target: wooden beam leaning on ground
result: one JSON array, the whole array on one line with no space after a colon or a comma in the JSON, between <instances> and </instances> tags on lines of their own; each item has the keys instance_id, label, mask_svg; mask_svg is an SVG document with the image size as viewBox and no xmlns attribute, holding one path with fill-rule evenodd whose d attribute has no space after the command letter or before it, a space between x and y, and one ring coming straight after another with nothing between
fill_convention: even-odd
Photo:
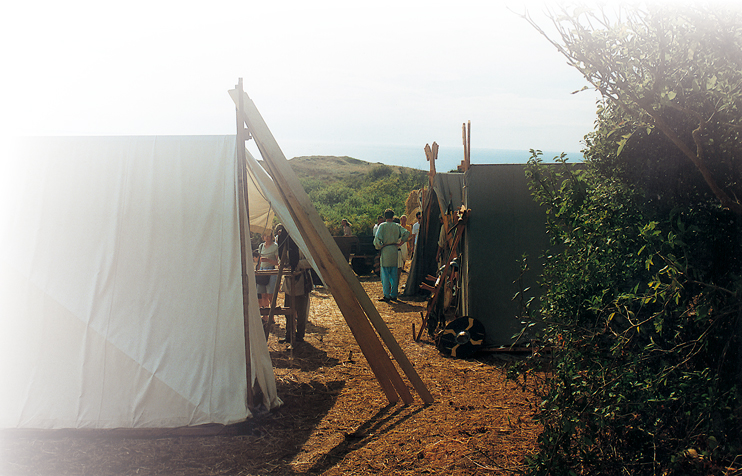
<instances>
[{"instance_id":1,"label":"wooden beam leaning on ground","mask_svg":"<svg viewBox=\"0 0 742 476\"><path fill-rule=\"evenodd\" d=\"M377 332L425 404L431 403L433 398L386 325L332 238L289 165L273 136L249 97L242 91L244 107L245 121L294 221L301 233L325 280L370 366L390 402L397 402L399 397L406 403L412 403L413 399L392 361L378 339Z\"/></svg>"}]
</instances>

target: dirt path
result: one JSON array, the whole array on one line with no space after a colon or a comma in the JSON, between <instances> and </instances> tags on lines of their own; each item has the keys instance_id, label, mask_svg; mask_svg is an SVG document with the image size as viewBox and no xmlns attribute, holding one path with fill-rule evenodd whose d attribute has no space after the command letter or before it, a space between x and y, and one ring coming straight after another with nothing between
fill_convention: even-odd
<instances>
[{"instance_id":1,"label":"dirt path","mask_svg":"<svg viewBox=\"0 0 742 476\"><path fill-rule=\"evenodd\" d=\"M430 342L413 342L411 323L419 328L420 314L426 308L423 300L409 300L398 303L377 303L380 313L436 400L426 407L418 399L411 405L389 405L332 298L323 287L312 293L311 310L306 340L290 353L278 340L285 334L281 317L269 340L279 395L285 404L282 408L228 429L229 435L125 439L111 435L85 437L67 432L25 435L0 433L0 475L276 475L301 474L348 475L392 474L397 475L437 474L504 475L522 470L523 456L534 448L538 428L531 418L537 399L505 379L508 356L484 355L477 359L459 360L443 357ZM373 302L381 295L379 278L370 278L362 282Z\"/></svg>"}]
</instances>

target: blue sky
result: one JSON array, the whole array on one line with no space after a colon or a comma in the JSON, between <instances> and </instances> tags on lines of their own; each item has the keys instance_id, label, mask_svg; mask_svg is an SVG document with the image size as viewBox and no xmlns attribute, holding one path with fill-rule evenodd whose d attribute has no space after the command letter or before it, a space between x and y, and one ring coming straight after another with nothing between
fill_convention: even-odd
<instances>
[{"instance_id":1,"label":"blue sky","mask_svg":"<svg viewBox=\"0 0 742 476\"><path fill-rule=\"evenodd\" d=\"M521 149L535 148L552 151L580 151L582 137L593 128L596 94L591 91L575 94L585 83L546 40L513 12L526 9L545 26L544 2L486 1L403 1L354 2L319 0L314 2L270 1L156 2L71 2L13 2L0 21L0 37L5 74L0 78L4 131L15 135L233 134L235 127L234 108L227 93L242 76L245 86L288 158L319 151L325 143L329 153L340 155L343 144L423 146L434 141L445 147L461 147L461 123L472 121L472 148Z\"/></svg>"}]
</instances>

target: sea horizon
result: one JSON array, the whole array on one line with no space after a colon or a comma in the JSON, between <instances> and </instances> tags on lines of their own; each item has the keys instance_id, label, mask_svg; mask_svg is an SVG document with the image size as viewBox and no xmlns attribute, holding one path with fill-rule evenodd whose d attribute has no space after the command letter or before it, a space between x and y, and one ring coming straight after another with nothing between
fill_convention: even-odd
<instances>
[{"instance_id":1,"label":"sea horizon","mask_svg":"<svg viewBox=\"0 0 742 476\"><path fill-rule=\"evenodd\" d=\"M372 163L377 163L414 168L428 171L429 167L423 147L392 145L334 144L297 144L286 147L285 155L290 158L312 156L346 156ZM525 164L531 156L530 150L485 148L472 148L470 155L470 164ZM448 172L456 169L463 159L463 147L444 147L439 147L436 169L439 172ZM565 151L572 162L579 162L583 160L581 152ZM542 156L545 162L549 162L553 157L561 155L561 151L544 151Z\"/></svg>"}]
</instances>

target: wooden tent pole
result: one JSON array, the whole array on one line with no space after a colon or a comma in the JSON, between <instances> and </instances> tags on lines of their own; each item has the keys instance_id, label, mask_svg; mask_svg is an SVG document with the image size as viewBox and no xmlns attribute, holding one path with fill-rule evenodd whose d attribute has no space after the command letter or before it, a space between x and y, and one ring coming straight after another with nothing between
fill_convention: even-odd
<instances>
[{"instance_id":1,"label":"wooden tent pole","mask_svg":"<svg viewBox=\"0 0 742 476\"><path fill-rule=\"evenodd\" d=\"M426 159L430 162L428 175L429 177L429 188L432 189L434 184L434 180L436 173L435 162L437 159L439 145L435 142L433 142L432 148L427 143L424 148Z\"/></svg>"},{"instance_id":2,"label":"wooden tent pole","mask_svg":"<svg viewBox=\"0 0 742 476\"><path fill-rule=\"evenodd\" d=\"M424 402L428 403L433 401L432 397L404 353L396 342L362 287L349 265L343 258L341 253L289 165L267 126L249 98L246 95L245 120L282 195L297 226L301 232L320 269L357 341L388 397L392 394L387 390L389 381L405 403L412 403L412 397L386 352L383 348L369 322L371 321L404 372Z\"/></svg>"},{"instance_id":3,"label":"wooden tent pole","mask_svg":"<svg viewBox=\"0 0 742 476\"><path fill-rule=\"evenodd\" d=\"M470 167L470 162L471 142L471 120L467 121L467 135L466 158L465 171L468 171Z\"/></svg>"},{"instance_id":4,"label":"wooden tent pole","mask_svg":"<svg viewBox=\"0 0 742 476\"><path fill-rule=\"evenodd\" d=\"M471 121L467 121L467 123L462 123L462 137L464 152L464 158L456 169L460 172L466 172L470 167L470 151L471 129Z\"/></svg>"},{"instance_id":5,"label":"wooden tent pole","mask_svg":"<svg viewBox=\"0 0 742 476\"><path fill-rule=\"evenodd\" d=\"M237 142L236 140L238 191L238 209L242 278L243 312L243 323L245 346L247 397L247 408L254 408L251 368L251 354L249 324L249 283L247 265L247 246L249 235L249 223L246 170L245 143L247 139L244 126L242 93L243 89L243 81L241 77L236 87L240 94L240 99L237 105Z\"/></svg>"}]
</instances>

